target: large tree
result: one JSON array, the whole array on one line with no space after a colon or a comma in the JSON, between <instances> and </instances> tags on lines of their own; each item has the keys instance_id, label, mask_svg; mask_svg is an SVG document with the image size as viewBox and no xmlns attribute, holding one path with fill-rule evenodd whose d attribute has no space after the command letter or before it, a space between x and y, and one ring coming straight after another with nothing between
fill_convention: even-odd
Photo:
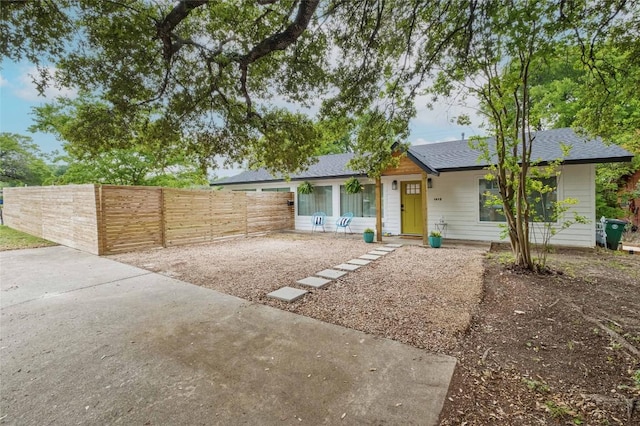
<instances>
[{"instance_id":1,"label":"large tree","mask_svg":"<svg viewBox=\"0 0 640 426\"><path fill-rule=\"evenodd\" d=\"M620 185L625 176L631 175L640 168L640 42L630 43L627 32L623 36L613 31L605 43L594 46L588 56L599 66L595 69L585 65L582 46L578 45L566 49L565 54L558 57L549 58L549 67L544 70L534 70L534 82L531 89L534 102L535 115L540 119L538 125L544 127L574 127L590 134L603 137L605 141L619 145L636 155L631 163L615 163L598 165L596 172L596 213L598 217L624 217L628 212L620 208L620 198L633 197L631 193L620 193Z\"/></svg>"},{"instance_id":2,"label":"large tree","mask_svg":"<svg viewBox=\"0 0 640 426\"><path fill-rule=\"evenodd\" d=\"M47 104L34 108L34 124L29 130L53 133L62 143L67 155L57 158L57 162L65 164L64 171L50 180L53 184L84 183L97 183L127 185L147 185L186 186L206 184L207 172L207 162L198 162L198 157L194 152L195 140L182 138L180 134L170 128L162 127L161 123L140 115L141 120L136 123L131 121L125 126L120 125L127 119L110 110L108 105L92 96L85 94L74 100L62 99L54 104Z\"/></svg>"},{"instance_id":3,"label":"large tree","mask_svg":"<svg viewBox=\"0 0 640 426\"><path fill-rule=\"evenodd\" d=\"M196 140L199 158L212 164L214 155L222 155L232 161L246 160L279 171L293 171L308 164L319 142L308 114L320 108L324 116L355 119L367 112L401 122L405 128L414 111L412 97L441 53L463 53L477 0L453 0L449 2L382 0L325 1L313 0L257 0L253 1L159 0L63 0L2 3L0 54L14 60L26 59L39 65L42 71L36 81L42 86L53 83L49 63L56 65L55 82L101 96L109 110L85 124L85 128L99 128L112 113L123 130L151 115L154 125L180 133L183 138ZM92 154L111 148L111 142L98 138L91 144L77 147ZM399 132L396 140L407 134Z\"/></svg>"},{"instance_id":4,"label":"large tree","mask_svg":"<svg viewBox=\"0 0 640 426\"><path fill-rule=\"evenodd\" d=\"M462 88L464 94L471 93L479 98L491 139L482 141L477 145L484 150L483 158L493 164L489 178L496 179L499 190L499 199L506 222L505 228L518 266L533 270L544 266L545 255L536 259L532 256L531 241L536 219L535 202L553 189L544 180L560 173L552 168L541 169L532 154L535 138L534 133L540 120L536 101L531 92L535 77L553 72L558 57L575 45L581 53L581 66L595 73L603 73L603 65L593 58L594 46L602 45L619 26L629 27L627 17L639 18L638 4L623 1L571 2L512 1L508 2L484 2L476 9L469 51L465 58L446 62L432 93L450 95L454 90ZM560 230L576 221L585 221L581 216L568 217L566 204L553 202L552 221L542 218L547 237L558 230L551 227L550 222L561 221ZM637 22L628 30L637 34L640 27Z\"/></svg>"},{"instance_id":5,"label":"large tree","mask_svg":"<svg viewBox=\"0 0 640 426\"><path fill-rule=\"evenodd\" d=\"M638 38L640 5L632 0L494 1L468 0L433 1L427 0L259 0L244 2L217 0L148 1L63 0L6 3L2 10L0 53L14 60L25 58L41 64L55 62L58 82L100 95L109 106L100 120L90 124L98 128L105 117L119 117L121 129L140 123L146 115L156 128L171 129L194 143L199 159L211 161L212 154L221 154L232 160L245 160L287 173L305 166L318 143L308 113L318 107L324 118L346 117L355 125L355 149L361 160L371 153L373 160L355 162L374 175L389 161L391 145L406 138L408 123L415 113L414 99L437 69L443 70L438 86L446 93L453 82L477 79L476 93L484 100L492 134L496 136L500 167L516 165L499 177L506 210L514 212L509 232L518 264L533 268L528 251L526 180L530 167L531 93L531 67L545 66L545 56L556 54L555 45L580 45L584 63L597 74L602 66L592 54L593 49L612 34L634 47ZM82 150L107 150L111 143L100 140ZM38 81L45 85L49 74L43 71ZM291 113L292 104L301 109Z\"/></svg>"},{"instance_id":6,"label":"large tree","mask_svg":"<svg viewBox=\"0 0 640 426\"><path fill-rule=\"evenodd\" d=\"M17 134L5 133L0 133L0 185L10 186L37 185L43 184L52 174L52 170L47 164L47 158L40 150L30 137Z\"/></svg>"}]
</instances>

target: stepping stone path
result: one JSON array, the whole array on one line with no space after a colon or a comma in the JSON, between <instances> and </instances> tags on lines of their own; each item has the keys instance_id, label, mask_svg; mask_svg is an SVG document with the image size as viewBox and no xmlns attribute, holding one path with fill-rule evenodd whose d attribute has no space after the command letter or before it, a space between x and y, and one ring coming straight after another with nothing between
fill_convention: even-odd
<instances>
[{"instance_id":1,"label":"stepping stone path","mask_svg":"<svg viewBox=\"0 0 640 426\"><path fill-rule=\"evenodd\" d=\"M353 260L349 260L347 263L356 265L363 266L367 265L372 262L370 261L372 260L356 259L351 259Z\"/></svg>"},{"instance_id":2,"label":"stepping stone path","mask_svg":"<svg viewBox=\"0 0 640 426\"><path fill-rule=\"evenodd\" d=\"M304 285L316 288L322 288L328 285L331 281L330 279L321 278L317 277L308 277L297 281L298 284Z\"/></svg>"},{"instance_id":3,"label":"stepping stone path","mask_svg":"<svg viewBox=\"0 0 640 426\"><path fill-rule=\"evenodd\" d=\"M316 276L309 277L296 281L297 284L312 287L317 289L321 289L329 285L331 280L339 278L347 274L345 271L353 271L374 261L402 246L401 244L387 244L355 259L350 260L346 263L335 266L336 269L325 269L315 274ZM267 294L267 297L287 302L293 302L304 296L308 291L286 286Z\"/></svg>"},{"instance_id":4,"label":"stepping stone path","mask_svg":"<svg viewBox=\"0 0 640 426\"><path fill-rule=\"evenodd\" d=\"M322 271L321 271L315 274L318 276L331 279L336 279L342 277L342 276L347 274L347 272L330 269L326 269Z\"/></svg>"},{"instance_id":5,"label":"stepping stone path","mask_svg":"<svg viewBox=\"0 0 640 426\"><path fill-rule=\"evenodd\" d=\"M380 258L381 256L378 255L366 254L359 257L360 259L371 260L376 260Z\"/></svg>"},{"instance_id":6,"label":"stepping stone path","mask_svg":"<svg viewBox=\"0 0 640 426\"><path fill-rule=\"evenodd\" d=\"M268 297L280 300L287 302L292 302L299 299L307 293L307 291L286 286L267 294L267 298Z\"/></svg>"},{"instance_id":7,"label":"stepping stone path","mask_svg":"<svg viewBox=\"0 0 640 426\"><path fill-rule=\"evenodd\" d=\"M345 263L335 266L335 268L350 271L354 271L361 267L360 265L351 264Z\"/></svg>"},{"instance_id":8,"label":"stepping stone path","mask_svg":"<svg viewBox=\"0 0 640 426\"><path fill-rule=\"evenodd\" d=\"M386 246L384 247L376 248L376 251L392 252L396 249L392 247L386 247Z\"/></svg>"}]
</instances>

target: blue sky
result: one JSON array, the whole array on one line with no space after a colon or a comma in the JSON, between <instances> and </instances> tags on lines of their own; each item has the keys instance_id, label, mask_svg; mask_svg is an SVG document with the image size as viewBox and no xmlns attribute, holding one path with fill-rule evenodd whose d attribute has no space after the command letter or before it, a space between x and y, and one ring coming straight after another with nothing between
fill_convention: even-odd
<instances>
[{"instance_id":1,"label":"blue sky","mask_svg":"<svg viewBox=\"0 0 640 426\"><path fill-rule=\"evenodd\" d=\"M47 90L44 97L40 96L37 91L30 75L35 72L35 67L28 63L16 63L4 61L0 65L0 131L30 136L40 147L43 152L49 153L55 150L62 152L62 143L51 134L39 133L31 133L27 130L33 123L32 108L52 101L54 97L62 95L75 95L72 90L61 88L51 88ZM418 114L411 124L411 134L409 140L412 144L419 144L455 140L460 139L463 132L466 138L475 135L483 135L484 131L480 127L480 120L473 118L473 110L444 102L437 104L433 110L429 110L426 106L428 98L418 97L416 104ZM450 121L463 112L472 115L472 126L457 126ZM217 171L217 176L223 176L236 173L237 169L230 171Z\"/></svg>"},{"instance_id":2,"label":"blue sky","mask_svg":"<svg viewBox=\"0 0 640 426\"><path fill-rule=\"evenodd\" d=\"M39 96L35 86L31 80L30 74L34 73L35 67L27 63L11 63L3 61L0 66L0 131L19 134L32 137L34 141L40 146L43 152L62 151L62 145L53 135L41 133L32 133L27 130L33 123L31 112L33 107L42 105L52 100L55 96L73 94L71 90L51 88L47 90L46 97Z\"/></svg>"}]
</instances>

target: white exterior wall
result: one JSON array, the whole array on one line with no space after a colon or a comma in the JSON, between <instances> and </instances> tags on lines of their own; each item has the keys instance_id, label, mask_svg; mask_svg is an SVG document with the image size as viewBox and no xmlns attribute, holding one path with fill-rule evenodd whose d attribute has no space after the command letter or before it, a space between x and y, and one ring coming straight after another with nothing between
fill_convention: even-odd
<instances>
[{"instance_id":1,"label":"white exterior wall","mask_svg":"<svg viewBox=\"0 0 640 426\"><path fill-rule=\"evenodd\" d=\"M489 241L509 241L500 239L501 229L497 223L479 221L479 205L478 180L484 177L485 172L480 171L442 173L440 176L432 176L433 188L429 189L428 198L429 230L433 229L442 216L447 224L444 238ZM580 200L565 215L571 219L574 211L587 217L590 222L584 225L576 224L554 236L550 244L587 247L595 247L595 165L567 165L562 167L558 182L558 200L573 198ZM539 226L535 226L538 230L533 233L531 242L542 242Z\"/></svg>"},{"instance_id":2,"label":"white exterior wall","mask_svg":"<svg viewBox=\"0 0 640 426\"><path fill-rule=\"evenodd\" d=\"M500 242L501 229L497 223L479 222L479 197L478 190L479 180L487 173L481 170L477 171L449 172L436 176L429 175L433 187L428 189L428 214L429 230L434 230L442 217L447 224L443 238ZM580 201L567 213L571 218L574 211L581 215L586 216L590 222L584 225L576 224L554 236L551 240L551 244L584 247L595 247L595 166L590 164L583 165L566 165L561 167L561 174L558 178L558 199L575 198ZM388 176L382 177L383 191L383 231L396 235L401 233L401 181L421 181L421 175L417 175ZM287 187L296 194L296 207L295 226L297 230L312 231L311 216L297 216L297 187L300 182L235 185L226 188L231 189L255 189L259 191L263 188ZM332 205L333 211L328 213L326 231L335 231L335 223L340 214L340 185L344 184L345 179L328 179L326 180L314 180L313 184L319 186L331 185L333 197ZM360 233L367 227L375 229L376 218L355 218L351 225L353 232ZM539 233L534 233L532 242L541 241ZM372 179L360 178L361 183L374 183ZM396 191L391 188L394 179L398 182Z\"/></svg>"}]
</instances>

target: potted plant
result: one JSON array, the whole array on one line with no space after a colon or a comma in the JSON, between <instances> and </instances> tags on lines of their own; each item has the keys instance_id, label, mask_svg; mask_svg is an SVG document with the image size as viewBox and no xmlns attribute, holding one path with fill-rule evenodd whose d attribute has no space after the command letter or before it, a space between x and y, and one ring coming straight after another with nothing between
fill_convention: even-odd
<instances>
[{"instance_id":1,"label":"potted plant","mask_svg":"<svg viewBox=\"0 0 640 426\"><path fill-rule=\"evenodd\" d=\"M442 236L440 232L438 231L431 231L429 235L429 245L433 248L437 248L441 247L442 240Z\"/></svg>"},{"instance_id":2,"label":"potted plant","mask_svg":"<svg viewBox=\"0 0 640 426\"><path fill-rule=\"evenodd\" d=\"M362 191L362 186L358 179L354 177L351 177L345 181L345 189L346 193L351 194L356 194Z\"/></svg>"},{"instance_id":3,"label":"potted plant","mask_svg":"<svg viewBox=\"0 0 640 426\"><path fill-rule=\"evenodd\" d=\"M372 243L374 239L374 230L370 228L366 228L363 233L363 237L365 242L368 243Z\"/></svg>"},{"instance_id":4,"label":"potted plant","mask_svg":"<svg viewBox=\"0 0 640 426\"><path fill-rule=\"evenodd\" d=\"M312 194L314 190L314 188L313 184L307 181L305 181L299 185L297 189L298 193L301 194Z\"/></svg>"}]
</instances>

